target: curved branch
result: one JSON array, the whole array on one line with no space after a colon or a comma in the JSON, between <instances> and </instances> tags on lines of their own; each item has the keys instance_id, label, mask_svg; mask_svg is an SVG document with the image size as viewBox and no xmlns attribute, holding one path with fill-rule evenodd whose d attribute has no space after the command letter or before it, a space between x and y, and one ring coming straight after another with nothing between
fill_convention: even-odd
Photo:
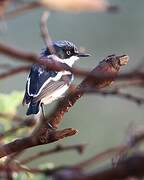
<instances>
[{"instance_id":1,"label":"curved branch","mask_svg":"<svg viewBox=\"0 0 144 180\"><path fill-rule=\"evenodd\" d=\"M52 149L50 150L43 151L31 156L26 159L20 161L20 164L25 164L29 163L34 160L35 160L44 156L46 156L56 153L62 152L64 151L75 150L79 153L82 153L84 150L86 146L86 144L76 144L72 145L64 146L60 144L61 145L58 145Z\"/></svg>"},{"instance_id":2,"label":"curved branch","mask_svg":"<svg viewBox=\"0 0 144 180\"><path fill-rule=\"evenodd\" d=\"M83 87L82 91L86 93L94 93L99 95L106 96L110 95L111 96L115 96L121 98L126 99L135 103L139 105L140 105L144 104L144 99L143 97L139 97L128 93L121 92L120 89L105 90L101 90L85 88L85 90Z\"/></svg>"}]
</instances>

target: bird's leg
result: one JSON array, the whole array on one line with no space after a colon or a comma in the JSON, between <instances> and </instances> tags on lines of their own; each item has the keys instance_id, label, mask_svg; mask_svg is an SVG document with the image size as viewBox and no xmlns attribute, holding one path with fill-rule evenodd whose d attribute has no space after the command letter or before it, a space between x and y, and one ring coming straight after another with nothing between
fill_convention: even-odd
<instances>
[{"instance_id":1,"label":"bird's leg","mask_svg":"<svg viewBox=\"0 0 144 180\"><path fill-rule=\"evenodd\" d=\"M50 124L52 123L48 123L48 128L50 128L52 130L56 130L56 128L55 128Z\"/></svg>"},{"instance_id":2,"label":"bird's leg","mask_svg":"<svg viewBox=\"0 0 144 180\"><path fill-rule=\"evenodd\" d=\"M42 115L45 120L45 116L44 105L45 104L41 103ZM55 130L55 129L49 122L48 124L48 128L53 129L51 130Z\"/></svg>"},{"instance_id":3,"label":"bird's leg","mask_svg":"<svg viewBox=\"0 0 144 180\"><path fill-rule=\"evenodd\" d=\"M41 103L42 115L45 120L45 116L44 105L45 104Z\"/></svg>"}]
</instances>

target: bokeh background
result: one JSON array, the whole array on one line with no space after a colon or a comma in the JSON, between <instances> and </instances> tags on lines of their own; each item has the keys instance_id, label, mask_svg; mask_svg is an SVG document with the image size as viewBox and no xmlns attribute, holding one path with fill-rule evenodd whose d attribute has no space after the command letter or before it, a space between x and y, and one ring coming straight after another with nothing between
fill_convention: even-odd
<instances>
[{"instance_id":1,"label":"bokeh background","mask_svg":"<svg viewBox=\"0 0 144 180\"><path fill-rule=\"evenodd\" d=\"M127 71L132 69L143 59L144 53L144 1L142 0L137 1L133 0L113 0L109 1L120 6L121 8L121 12L115 14L111 13L86 13L76 14L52 12L48 22L49 31L53 40L68 40L73 42L80 46L85 47L87 51L91 53L92 57L86 59L82 59L76 64L78 67L91 70L101 60L108 55L113 53L118 54L125 53L130 56L129 64L121 71ZM59 142L64 144L85 143L90 143L83 155L79 155L74 152L66 152L55 155L42 158L31 163L30 166L36 167L41 164L53 162L56 166L76 163L89 157L103 150L124 142L127 129L130 123L143 124L144 106L138 106L131 102L114 97L103 97L95 95L86 95L79 100L69 112L65 114L64 119L61 124L61 128L72 127L79 130L78 134L72 137L65 139ZM44 44L40 35L39 21L43 11L41 10L37 10L28 14L18 17L7 22L7 28L6 32L0 32L0 41L13 45L24 50L39 53L44 46ZM24 91L27 74L23 73L0 82L0 93L5 93L9 94L15 90L20 91ZM29 149L28 149L23 156L27 156L33 153L51 148L58 143L54 143ZM20 64L20 62L12 61L8 58L0 55L0 61L4 63L8 62L14 65ZM26 107L19 106L17 114L25 117ZM144 95L144 93L137 88L128 89L138 94ZM54 107L55 103L47 106L47 113ZM78 79L74 82L76 83L81 80Z\"/></svg>"}]
</instances>

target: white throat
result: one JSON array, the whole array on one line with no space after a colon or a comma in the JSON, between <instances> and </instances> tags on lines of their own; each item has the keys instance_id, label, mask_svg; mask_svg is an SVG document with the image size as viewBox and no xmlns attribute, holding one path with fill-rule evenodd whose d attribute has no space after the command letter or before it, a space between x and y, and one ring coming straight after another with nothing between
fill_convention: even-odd
<instances>
[{"instance_id":1,"label":"white throat","mask_svg":"<svg viewBox=\"0 0 144 180\"><path fill-rule=\"evenodd\" d=\"M72 66L75 62L76 61L80 58L76 56L71 56L70 58L66 59L62 59L55 55L50 55L46 57L51 58L57 61L62 63L66 63L68 66L72 67Z\"/></svg>"}]
</instances>

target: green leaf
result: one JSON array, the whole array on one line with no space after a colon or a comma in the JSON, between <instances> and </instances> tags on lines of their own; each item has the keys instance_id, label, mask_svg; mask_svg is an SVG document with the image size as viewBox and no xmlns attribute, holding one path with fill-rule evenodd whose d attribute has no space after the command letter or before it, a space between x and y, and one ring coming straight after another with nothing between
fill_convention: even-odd
<instances>
[{"instance_id":1,"label":"green leaf","mask_svg":"<svg viewBox=\"0 0 144 180\"><path fill-rule=\"evenodd\" d=\"M4 94L0 93L0 112L7 113L11 113L15 115L17 111L17 107L21 104L23 96L23 92L15 91L11 92L13 93L8 94Z\"/></svg>"},{"instance_id":2,"label":"green leaf","mask_svg":"<svg viewBox=\"0 0 144 180\"><path fill-rule=\"evenodd\" d=\"M24 93L20 91L14 91L8 94L0 93L0 112L4 113L13 114L11 115L16 115L18 106L21 104L23 96ZM0 132L4 132L3 131L8 129L12 127L13 121L5 121L10 119L9 118L0 117Z\"/></svg>"},{"instance_id":3,"label":"green leaf","mask_svg":"<svg viewBox=\"0 0 144 180\"><path fill-rule=\"evenodd\" d=\"M30 173L25 172L23 173L15 173L13 174L13 178L16 180L31 180L35 179L34 176L36 176Z\"/></svg>"}]
</instances>

